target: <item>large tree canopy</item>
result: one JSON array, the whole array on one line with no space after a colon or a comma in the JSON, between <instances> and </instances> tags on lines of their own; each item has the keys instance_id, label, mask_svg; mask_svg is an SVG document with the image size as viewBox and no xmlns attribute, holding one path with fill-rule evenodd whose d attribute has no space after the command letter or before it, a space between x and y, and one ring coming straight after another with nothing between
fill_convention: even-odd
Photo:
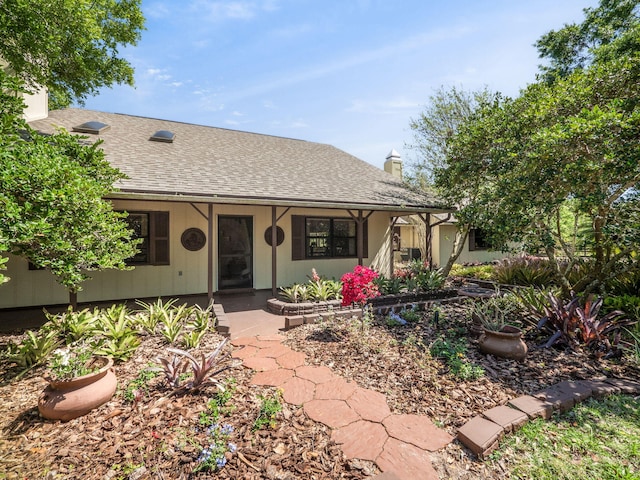
<instances>
[{"instance_id":1,"label":"large tree canopy","mask_svg":"<svg viewBox=\"0 0 640 480\"><path fill-rule=\"evenodd\" d=\"M580 53L560 56L567 69L553 78L528 86L517 99L503 99L477 109L448 144L448 165L435 172L436 182L454 203L473 192L475 200L460 210L459 216L480 223L490 234L494 245L503 246L510 241L517 241L543 249L555 264L565 289L589 290L600 289L610 279L623 272L640 269L636 247L640 242L640 207L637 194L640 180L640 50L631 47L638 35L638 25L636 21L619 22L618 9L633 2L604 0L597 10L601 18L612 18L611 30L617 31L588 52L588 63ZM581 261L573 244L566 239L561 226L561 213L569 203L576 215L590 220L592 244L589 266L577 283L570 284L567 273ZM608 31L605 24L599 24L599 32ZM564 28L583 31L582 25ZM559 254L569 263L556 261ZM593 21L588 10L586 24ZM578 51L569 45L568 51Z\"/></svg>"},{"instance_id":2,"label":"large tree canopy","mask_svg":"<svg viewBox=\"0 0 640 480\"><path fill-rule=\"evenodd\" d=\"M441 87L430 97L427 105L418 118L411 119L410 126L413 132L413 144L409 147L419 153L419 160L411 165L411 172L406 178L407 185L417 189L427 189L432 187L434 172L447 168L449 160L448 151L448 146L452 139L457 133L460 126L469 120L475 111L493 100L496 96L487 89L471 92L455 87L448 89ZM447 275L464 247L472 222L460 216L456 224L457 231L452 252L447 262L443 267L443 274ZM475 190L467 189L465 196L457 196L450 206L459 208L474 201ZM440 193L442 197L452 199L446 191ZM418 222L422 228L424 222Z\"/></svg>"},{"instance_id":3,"label":"large tree canopy","mask_svg":"<svg viewBox=\"0 0 640 480\"><path fill-rule=\"evenodd\" d=\"M88 271L110 268L126 269L125 260L136 253L136 242L129 241L131 234L122 218L103 197L112 191L114 182L124 176L108 164L98 142L93 144L65 132L44 136L30 129L22 118L23 103L21 97L12 92L20 91L19 80L8 78L0 68L0 251L8 249L11 253L24 257L37 267L49 269L71 293L79 291L81 282L88 278ZM6 260L0 258L0 267Z\"/></svg>"},{"instance_id":4,"label":"large tree canopy","mask_svg":"<svg viewBox=\"0 0 640 480\"><path fill-rule=\"evenodd\" d=\"M13 72L23 80L28 87L45 86L49 89L51 102L57 107L67 106L73 101L81 102L88 96L97 93L99 88L116 84L133 85L133 69L129 62L119 56L119 48L137 43L144 25L144 18L140 9L141 0L1 0L0 5L0 58L9 64Z\"/></svg>"}]
</instances>

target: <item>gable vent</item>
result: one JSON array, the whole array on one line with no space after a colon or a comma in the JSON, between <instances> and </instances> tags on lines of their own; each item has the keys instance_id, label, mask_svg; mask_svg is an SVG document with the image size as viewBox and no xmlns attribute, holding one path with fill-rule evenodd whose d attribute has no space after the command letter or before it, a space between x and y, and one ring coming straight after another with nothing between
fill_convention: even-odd
<instances>
[{"instance_id":1,"label":"gable vent","mask_svg":"<svg viewBox=\"0 0 640 480\"><path fill-rule=\"evenodd\" d=\"M96 135L108 130L110 126L101 122L97 121L90 121L74 127L71 129L75 132L94 134Z\"/></svg>"},{"instance_id":2,"label":"gable vent","mask_svg":"<svg viewBox=\"0 0 640 480\"><path fill-rule=\"evenodd\" d=\"M149 140L152 141L162 142L169 143L173 143L175 136L173 132L165 130L159 130L150 137Z\"/></svg>"}]
</instances>

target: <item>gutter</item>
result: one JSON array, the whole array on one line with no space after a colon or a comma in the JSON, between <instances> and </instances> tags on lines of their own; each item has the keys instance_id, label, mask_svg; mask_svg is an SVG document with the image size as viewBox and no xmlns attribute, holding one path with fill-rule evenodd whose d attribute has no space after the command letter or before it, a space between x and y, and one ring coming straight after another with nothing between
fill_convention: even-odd
<instances>
[{"instance_id":1,"label":"gutter","mask_svg":"<svg viewBox=\"0 0 640 480\"><path fill-rule=\"evenodd\" d=\"M369 210L409 213L418 213L428 211L432 213L448 213L453 210L435 205L426 205L420 206L367 204L363 203L342 203L326 201L312 201L300 199L283 199L271 198L219 196L173 193L175 194L129 192L121 190L107 194L106 198L117 200L130 200L176 202L226 204L265 206L338 209Z\"/></svg>"}]
</instances>

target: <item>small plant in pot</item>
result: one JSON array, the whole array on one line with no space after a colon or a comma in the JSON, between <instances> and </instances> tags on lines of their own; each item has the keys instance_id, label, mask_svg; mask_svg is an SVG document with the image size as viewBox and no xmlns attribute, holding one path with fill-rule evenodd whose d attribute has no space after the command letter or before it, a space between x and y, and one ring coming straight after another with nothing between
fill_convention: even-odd
<instances>
[{"instance_id":1,"label":"small plant in pot","mask_svg":"<svg viewBox=\"0 0 640 480\"><path fill-rule=\"evenodd\" d=\"M67 421L83 415L111 399L117 387L117 381L113 368L113 360L107 357L97 356L92 353L95 346L79 342L53 352L50 361L50 376L46 377L49 383L40 396L38 402L38 408L41 415L46 419Z\"/></svg>"},{"instance_id":2,"label":"small plant in pot","mask_svg":"<svg viewBox=\"0 0 640 480\"><path fill-rule=\"evenodd\" d=\"M500 357L522 361L526 356L528 349L526 344L522 338L522 333L521 329L509 323L509 319L516 311L516 307L510 300L500 296L497 296L474 303L471 316L480 320L483 332L478 341L479 348L482 352Z\"/></svg>"}]
</instances>

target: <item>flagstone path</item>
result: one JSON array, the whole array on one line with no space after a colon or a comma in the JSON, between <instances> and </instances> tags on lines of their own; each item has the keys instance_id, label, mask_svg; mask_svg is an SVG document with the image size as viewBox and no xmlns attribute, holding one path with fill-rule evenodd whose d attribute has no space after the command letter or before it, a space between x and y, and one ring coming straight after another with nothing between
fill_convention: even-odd
<instances>
[{"instance_id":1,"label":"flagstone path","mask_svg":"<svg viewBox=\"0 0 640 480\"><path fill-rule=\"evenodd\" d=\"M442 448L452 441L453 437L433 424L427 417L407 414L392 414L382 393L363 388L336 375L328 367L305 365L306 355L282 344L283 336L271 335L236 338L230 342L237 348L231 356L241 360L245 366L256 371L251 383L258 385L278 387L282 389L284 402L302 406L305 412L312 420L325 424L332 429L331 437L342 449L348 459L360 459L375 462L382 472L378 479L419 480L437 480L438 476L431 463L430 453Z\"/></svg>"}]
</instances>

